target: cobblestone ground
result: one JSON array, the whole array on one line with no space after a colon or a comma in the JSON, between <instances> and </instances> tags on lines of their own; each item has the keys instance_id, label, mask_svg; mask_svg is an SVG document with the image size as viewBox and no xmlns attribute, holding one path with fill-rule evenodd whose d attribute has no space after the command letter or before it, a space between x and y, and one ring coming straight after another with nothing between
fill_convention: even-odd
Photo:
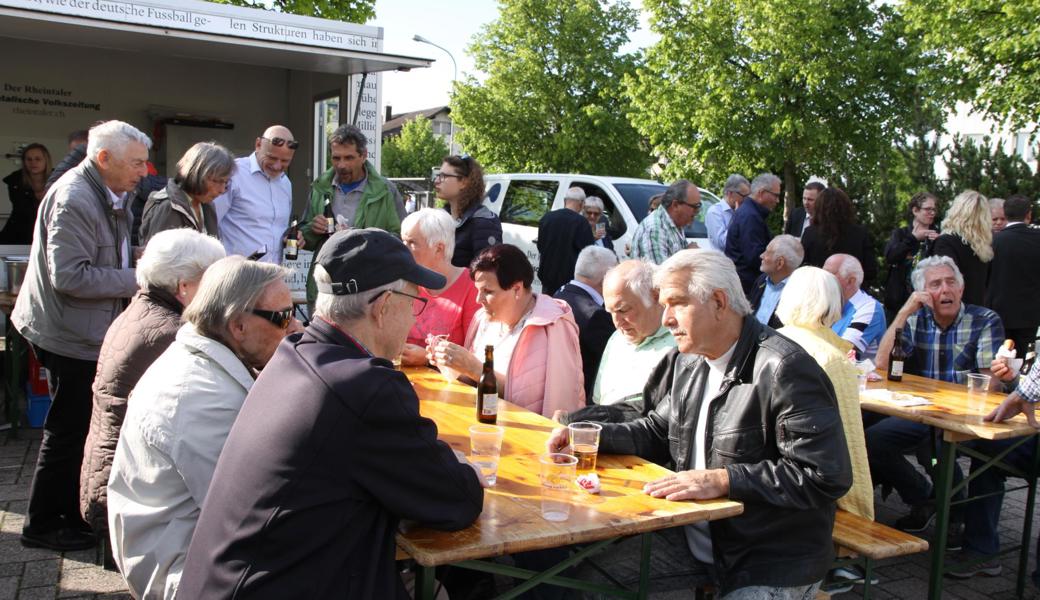
<instances>
[{"instance_id":1,"label":"cobblestone ground","mask_svg":"<svg viewBox=\"0 0 1040 600\"><path fill-rule=\"evenodd\" d=\"M45 550L23 548L19 541L32 475L40 440L40 430L23 430L16 436L8 432L0 432L0 600L76 599L81 600L130 600L120 576L99 566L97 550L92 550L60 554ZM916 600L925 598L927 590L928 555L917 556L881 561L876 570L880 583L873 587L872 597L879 600L896 599ZM946 580L943 597L953 600L998 600L1014 598L1017 554L1002 557L1003 575L995 578L978 577L968 580ZM1004 543L1010 545L1020 538L1025 502L1025 491L1010 493L1005 501L1000 533ZM887 501L877 505L878 520L890 524L907 510L894 493ZM688 598L688 594L669 593L652 596L658 600ZM1032 583L1027 583L1025 598L1040 598L1040 593ZM857 588L837 598L862 597L862 587ZM1030 570L1035 564L1035 556L1030 556Z\"/></svg>"}]
</instances>

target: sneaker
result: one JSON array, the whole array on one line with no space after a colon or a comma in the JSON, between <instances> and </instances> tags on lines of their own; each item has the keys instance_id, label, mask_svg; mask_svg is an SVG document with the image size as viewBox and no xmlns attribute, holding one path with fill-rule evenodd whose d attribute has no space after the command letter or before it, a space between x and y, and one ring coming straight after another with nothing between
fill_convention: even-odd
<instances>
[{"instance_id":1,"label":"sneaker","mask_svg":"<svg viewBox=\"0 0 1040 600\"><path fill-rule=\"evenodd\" d=\"M32 548L43 548L61 552L81 550L92 548L97 544L95 536L75 529L63 527L59 529L41 533L24 530L20 539L22 546Z\"/></svg>"},{"instance_id":2,"label":"sneaker","mask_svg":"<svg viewBox=\"0 0 1040 600\"><path fill-rule=\"evenodd\" d=\"M854 586L853 581L843 580L837 580L833 581L827 581L820 586L820 591L832 596L848 592L852 590Z\"/></svg>"},{"instance_id":3,"label":"sneaker","mask_svg":"<svg viewBox=\"0 0 1040 600\"><path fill-rule=\"evenodd\" d=\"M954 552L959 551L963 548L964 528L964 524L961 522L951 522L948 527L946 542L946 552Z\"/></svg>"},{"instance_id":4,"label":"sneaker","mask_svg":"<svg viewBox=\"0 0 1040 600\"><path fill-rule=\"evenodd\" d=\"M953 559L954 565L948 569L946 575L949 577L957 579L967 579L979 575L994 577L1001 575L1002 571L1002 566L997 562L996 557L990 557L968 550L962 550Z\"/></svg>"},{"instance_id":5,"label":"sneaker","mask_svg":"<svg viewBox=\"0 0 1040 600\"><path fill-rule=\"evenodd\" d=\"M933 523L935 516L935 510L934 505L930 503L914 505L909 514L898 519L895 523L896 528L909 533L918 533L927 529Z\"/></svg>"},{"instance_id":6,"label":"sneaker","mask_svg":"<svg viewBox=\"0 0 1040 600\"><path fill-rule=\"evenodd\" d=\"M862 568L857 565L847 565L831 570L828 575L828 579L838 581L844 580L856 584L864 584L865 580L865 574ZM879 581L876 576L871 576L871 585L877 585Z\"/></svg>"}]
</instances>

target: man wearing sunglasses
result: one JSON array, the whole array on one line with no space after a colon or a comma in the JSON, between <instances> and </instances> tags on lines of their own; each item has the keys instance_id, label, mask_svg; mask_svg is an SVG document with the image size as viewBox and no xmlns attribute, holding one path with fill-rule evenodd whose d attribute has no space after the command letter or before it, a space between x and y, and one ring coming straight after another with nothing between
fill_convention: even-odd
<instances>
[{"instance_id":1,"label":"man wearing sunglasses","mask_svg":"<svg viewBox=\"0 0 1040 600\"><path fill-rule=\"evenodd\" d=\"M394 369L390 360L400 354L422 303L417 301L418 286L436 290L445 286L445 276L418 265L403 243L384 231L369 229L334 233L315 258L318 290L314 317L305 331L282 344L251 390L222 453L188 554L178 598L407 598L394 564L394 534L402 518L436 529L459 530L471 524L483 509L483 479L465 458L437 439L437 425L420 415L417 395L404 374Z\"/></svg>"},{"instance_id":2,"label":"man wearing sunglasses","mask_svg":"<svg viewBox=\"0 0 1040 600\"><path fill-rule=\"evenodd\" d=\"M292 208L292 186L287 173L299 143L288 128L280 125L268 127L256 140L254 154L236 159L236 169L227 187L227 191L212 203L217 213L221 240L229 255L250 256L260 252L260 261L277 264L281 262L285 233L290 224Z\"/></svg>"}]
</instances>

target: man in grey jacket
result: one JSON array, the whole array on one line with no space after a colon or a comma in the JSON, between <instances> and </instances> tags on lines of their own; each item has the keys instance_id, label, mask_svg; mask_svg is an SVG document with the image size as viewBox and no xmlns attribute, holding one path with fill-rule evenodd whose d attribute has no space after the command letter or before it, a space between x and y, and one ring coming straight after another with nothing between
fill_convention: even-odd
<instances>
[{"instance_id":1,"label":"man in grey jacket","mask_svg":"<svg viewBox=\"0 0 1040 600\"><path fill-rule=\"evenodd\" d=\"M131 224L125 200L146 173L150 138L129 124L111 120L90 129L86 159L55 182L42 201L35 227L28 269L11 320L32 347L48 371L52 402L46 421L21 539L22 545L62 551L89 548L96 542L78 510L79 474L91 413L93 383L100 348L107 329L137 290L129 234Z\"/></svg>"}]
</instances>

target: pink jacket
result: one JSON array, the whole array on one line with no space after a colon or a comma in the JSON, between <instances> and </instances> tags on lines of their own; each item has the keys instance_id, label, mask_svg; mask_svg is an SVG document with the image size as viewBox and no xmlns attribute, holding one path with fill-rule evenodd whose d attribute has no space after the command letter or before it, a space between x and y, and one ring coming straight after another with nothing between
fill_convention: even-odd
<instances>
[{"instance_id":1,"label":"pink jacket","mask_svg":"<svg viewBox=\"0 0 1040 600\"><path fill-rule=\"evenodd\" d=\"M568 303L539 293L532 313L524 325L507 369L507 378L503 399L548 417L558 410L572 412L585 406L584 382L577 326ZM482 323L487 321L487 313L481 308L471 322L466 338L466 347L472 349L473 340Z\"/></svg>"}]
</instances>

